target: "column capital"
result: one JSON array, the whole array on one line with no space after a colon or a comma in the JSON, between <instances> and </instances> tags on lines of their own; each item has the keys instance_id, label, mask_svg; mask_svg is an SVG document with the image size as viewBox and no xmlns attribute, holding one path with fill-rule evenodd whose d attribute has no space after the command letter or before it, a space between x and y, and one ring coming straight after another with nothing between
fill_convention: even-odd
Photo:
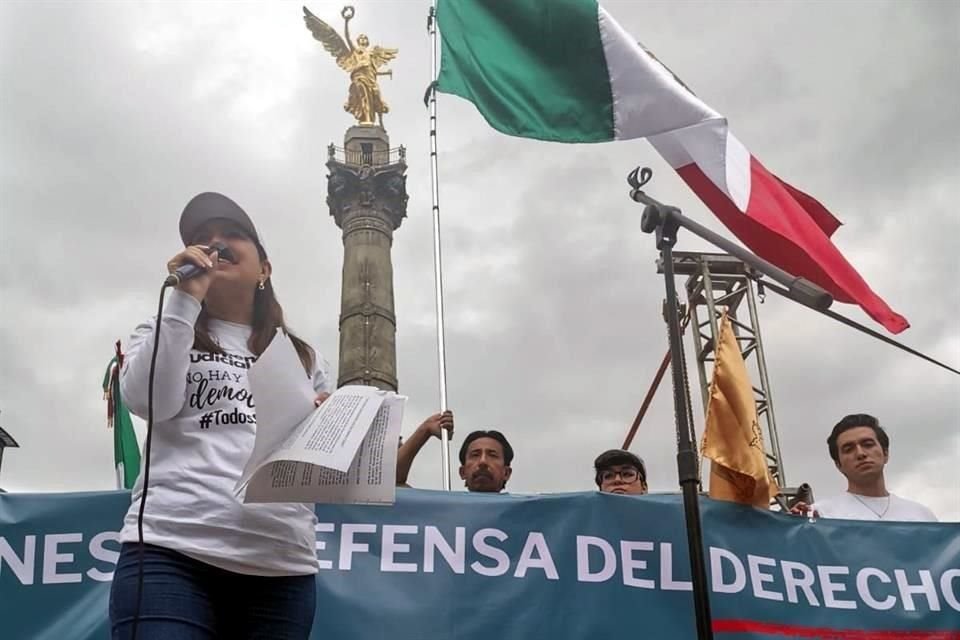
<instances>
[{"instance_id":1,"label":"column capital","mask_svg":"<svg viewBox=\"0 0 960 640\"><path fill-rule=\"evenodd\" d=\"M329 169L327 203L337 225L349 233L350 220L355 217L376 218L384 220L390 225L390 231L397 229L406 215L408 196L406 190L406 164L402 162L379 166L364 165L358 166L330 159L325 166Z\"/></svg>"}]
</instances>

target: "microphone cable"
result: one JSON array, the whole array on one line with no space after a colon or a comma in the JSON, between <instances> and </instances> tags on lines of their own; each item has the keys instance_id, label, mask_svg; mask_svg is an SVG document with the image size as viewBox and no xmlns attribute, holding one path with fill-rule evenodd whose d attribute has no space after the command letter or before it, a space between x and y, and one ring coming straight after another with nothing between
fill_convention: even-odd
<instances>
[{"instance_id":1,"label":"microphone cable","mask_svg":"<svg viewBox=\"0 0 960 640\"><path fill-rule=\"evenodd\" d=\"M148 380L148 401L147 426L144 444L144 457L143 475L137 520L138 546L138 563L136 599L131 635L131 640L136 640L142 604L144 571L144 543L143 524L146 500L149 483L150 459L153 428L153 410L155 370L160 340L161 321L166 290L173 285L164 282L160 291L157 316L154 331L154 343L151 356Z\"/></svg>"},{"instance_id":2,"label":"microphone cable","mask_svg":"<svg viewBox=\"0 0 960 640\"><path fill-rule=\"evenodd\" d=\"M148 380L148 399L147 426L144 443L143 474L137 520L138 548L138 562L136 600L130 640L136 640L142 605L144 572L144 544L143 523L149 480L150 463L153 428L154 385L156 363L160 340L162 314L166 290L177 285L181 281L204 272L200 269L190 274L179 275L175 278L168 277L161 287L154 331L154 343L151 356ZM209 247L209 253L217 252L218 256L233 261L233 255L228 247L217 241Z\"/></svg>"}]
</instances>

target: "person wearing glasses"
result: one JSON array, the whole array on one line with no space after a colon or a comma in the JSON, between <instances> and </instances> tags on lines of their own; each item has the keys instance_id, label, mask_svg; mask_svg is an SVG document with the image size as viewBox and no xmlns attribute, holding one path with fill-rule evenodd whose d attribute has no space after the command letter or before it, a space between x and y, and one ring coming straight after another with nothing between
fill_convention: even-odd
<instances>
[{"instance_id":1,"label":"person wearing glasses","mask_svg":"<svg viewBox=\"0 0 960 640\"><path fill-rule=\"evenodd\" d=\"M642 495L648 493L646 469L643 460L631 452L619 449L613 449L604 452L597 457L594 463L595 471L595 481L600 492L633 495Z\"/></svg>"}]
</instances>

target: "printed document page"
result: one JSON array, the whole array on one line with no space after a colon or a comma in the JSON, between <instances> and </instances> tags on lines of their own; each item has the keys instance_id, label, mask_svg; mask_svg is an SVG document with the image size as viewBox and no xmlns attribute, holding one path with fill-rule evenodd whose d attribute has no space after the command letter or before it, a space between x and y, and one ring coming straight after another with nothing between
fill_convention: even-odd
<instances>
[{"instance_id":1,"label":"printed document page","mask_svg":"<svg viewBox=\"0 0 960 640\"><path fill-rule=\"evenodd\" d=\"M254 449L236 487L236 494L246 502L316 502L393 503L395 492L396 443L399 435L405 398L372 387L348 386L338 389L318 408L314 408L315 393L290 339L280 332L249 370L249 380L257 411L257 431Z\"/></svg>"},{"instance_id":2,"label":"printed document page","mask_svg":"<svg viewBox=\"0 0 960 640\"><path fill-rule=\"evenodd\" d=\"M406 398L389 392L380 392L387 393L352 463L346 471L339 471L328 467L299 461L291 455L268 463L255 475L246 488L245 502L273 502L282 501L363 504L393 504L395 499L397 454L404 406Z\"/></svg>"}]
</instances>

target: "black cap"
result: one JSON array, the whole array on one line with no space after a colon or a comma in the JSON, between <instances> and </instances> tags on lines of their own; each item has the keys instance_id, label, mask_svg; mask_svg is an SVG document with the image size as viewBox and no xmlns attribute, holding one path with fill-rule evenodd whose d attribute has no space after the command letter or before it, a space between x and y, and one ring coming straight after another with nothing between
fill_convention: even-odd
<instances>
[{"instance_id":1,"label":"black cap","mask_svg":"<svg viewBox=\"0 0 960 640\"><path fill-rule=\"evenodd\" d=\"M459 458L461 465L465 464L467 451L470 443L479 438L490 438L495 440L501 444L503 450L504 462L506 466L510 466L514 457L514 451L504 435L500 432L495 430L477 430L468 434L460 448L459 454Z\"/></svg>"},{"instance_id":2,"label":"black cap","mask_svg":"<svg viewBox=\"0 0 960 640\"><path fill-rule=\"evenodd\" d=\"M205 192L197 195L188 202L180 218L179 227L180 234L184 245L188 245L199 227L213 219L224 219L232 221L244 230L256 243L260 245L260 240L253 222L244 210L231 199L219 193L213 192Z\"/></svg>"},{"instance_id":3,"label":"black cap","mask_svg":"<svg viewBox=\"0 0 960 640\"><path fill-rule=\"evenodd\" d=\"M641 479L646 482L647 475L644 462L641 458L628 451L620 449L611 449L600 454L594 462L597 484L600 485L599 476L602 471L616 465L631 465L637 468Z\"/></svg>"}]
</instances>

